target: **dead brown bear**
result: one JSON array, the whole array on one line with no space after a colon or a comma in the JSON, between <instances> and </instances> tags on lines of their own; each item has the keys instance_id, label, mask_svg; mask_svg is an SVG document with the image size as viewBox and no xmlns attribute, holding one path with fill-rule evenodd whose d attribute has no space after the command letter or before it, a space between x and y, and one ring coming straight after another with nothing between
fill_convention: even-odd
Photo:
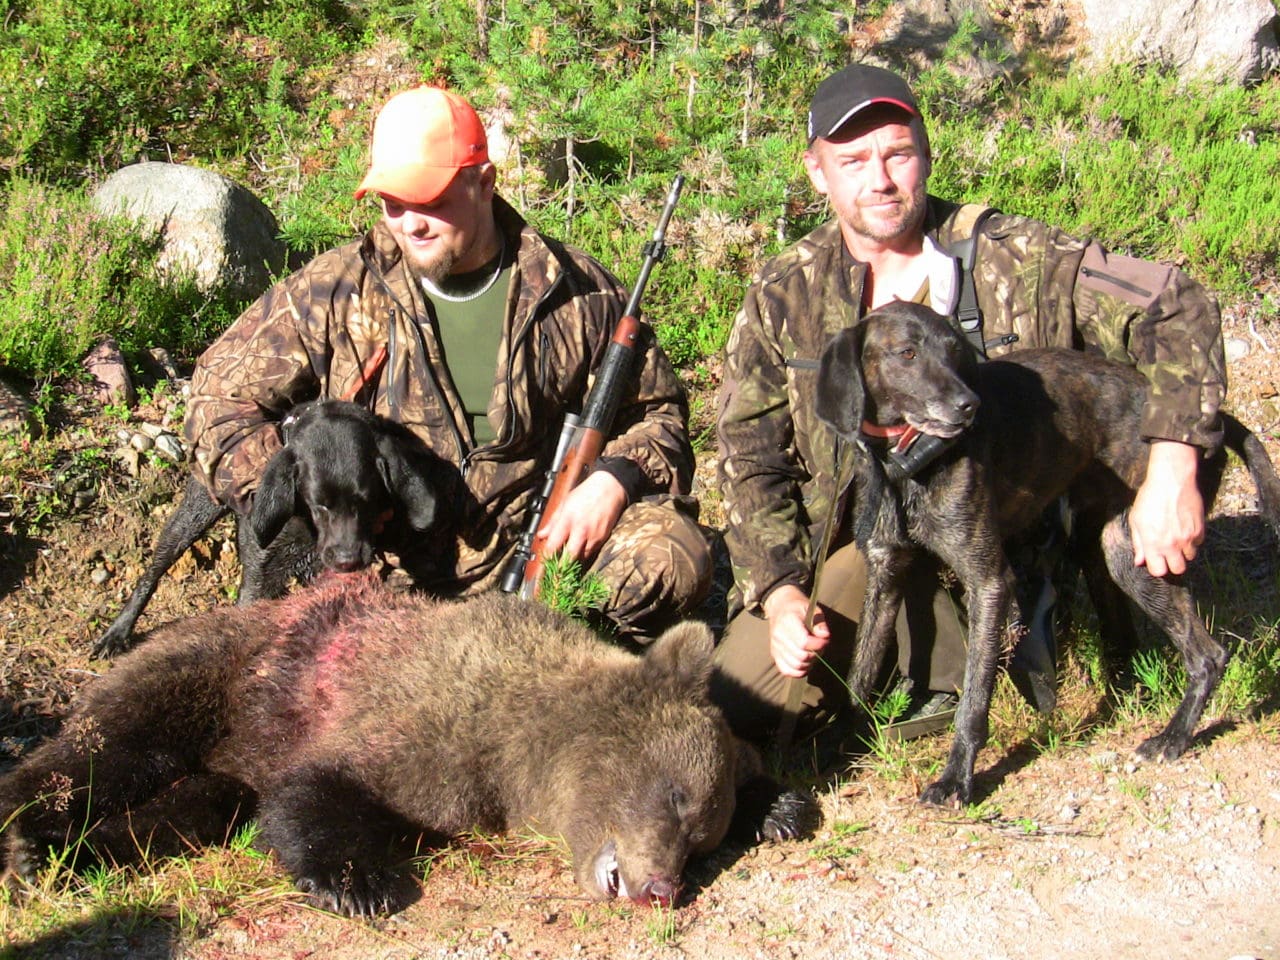
<instances>
[{"instance_id":1,"label":"dead brown bear","mask_svg":"<svg viewBox=\"0 0 1280 960\"><path fill-rule=\"evenodd\" d=\"M401 908L418 890L403 868L416 849L469 828L500 830L527 824L566 838L578 883L591 895L670 904L677 899L686 858L715 848L729 831L738 787L766 788L753 754L735 740L706 695L712 638L704 625L689 623L670 630L640 657L610 645L582 625L542 607L497 594L458 604L393 593L366 576L332 577L287 599L218 610L164 627L91 686L58 737L42 745L0 781L0 821L8 870L27 876L92 825L75 855L126 863L139 851L180 852L187 843L220 843L236 823L256 813L264 838L302 890L330 909L359 916ZM774 792L755 804L745 829L772 838L796 835L807 806L797 795Z\"/></svg>"}]
</instances>

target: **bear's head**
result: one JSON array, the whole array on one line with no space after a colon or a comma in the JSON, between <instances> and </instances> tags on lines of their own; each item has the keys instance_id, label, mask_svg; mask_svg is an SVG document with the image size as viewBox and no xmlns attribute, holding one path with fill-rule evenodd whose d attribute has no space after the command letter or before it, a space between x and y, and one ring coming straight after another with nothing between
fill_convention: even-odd
<instances>
[{"instance_id":1,"label":"bear's head","mask_svg":"<svg viewBox=\"0 0 1280 960\"><path fill-rule=\"evenodd\" d=\"M674 904L678 898L686 859L711 851L724 839L734 813L738 746L720 712L708 700L712 645L711 632L702 623L686 623L667 631L629 665L600 680L595 693L609 697L611 705L604 718L594 718L588 735L571 749L572 759L557 774L575 781L556 825L570 846L577 882L587 893L601 900L623 895L641 903Z\"/></svg>"}]
</instances>

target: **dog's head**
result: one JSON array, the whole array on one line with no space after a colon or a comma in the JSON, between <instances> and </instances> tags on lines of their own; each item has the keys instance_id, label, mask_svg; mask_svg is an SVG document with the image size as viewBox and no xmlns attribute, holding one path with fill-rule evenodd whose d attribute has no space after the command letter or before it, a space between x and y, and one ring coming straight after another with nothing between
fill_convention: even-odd
<instances>
[{"instance_id":1,"label":"dog's head","mask_svg":"<svg viewBox=\"0 0 1280 960\"><path fill-rule=\"evenodd\" d=\"M976 381L978 358L973 348L945 317L920 304L895 302L869 313L862 322L835 335L823 350L819 363L815 412L847 441L857 438L865 422L882 426L908 424L923 433L945 438L955 437L972 424L980 401L970 385Z\"/></svg>"},{"instance_id":2,"label":"dog's head","mask_svg":"<svg viewBox=\"0 0 1280 960\"><path fill-rule=\"evenodd\" d=\"M352 402L325 400L306 404L291 412L282 426L285 444L269 461L252 504L250 520L255 537L263 548L272 541L293 515L309 519L315 529L317 554L324 567L347 572L370 565L376 541L388 521L419 533L428 529L436 518L437 498L427 466L436 459L424 449L414 450L415 439L406 431Z\"/></svg>"}]
</instances>

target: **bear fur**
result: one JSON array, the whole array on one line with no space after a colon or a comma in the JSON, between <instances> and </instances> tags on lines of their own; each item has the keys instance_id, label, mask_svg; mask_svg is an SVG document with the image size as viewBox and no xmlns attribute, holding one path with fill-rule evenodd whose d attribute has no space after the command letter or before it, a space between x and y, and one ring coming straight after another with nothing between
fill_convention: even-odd
<instances>
[{"instance_id":1,"label":"bear fur","mask_svg":"<svg viewBox=\"0 0 1280 960\"><path fill-rule=\"evenodd\" d=\"M706 626L688 622L668 631L639 656L612 645L575 620L500 593L454 603L390 591L367 574L328 577L289 598L214 611L163 627L90 687L58 736L42 745L0 781L1 868L29 878L53 851L71 848L73 857L122 862L224 841L237 824L256 814L265 841L302 890L323 906L352 915L369 915L406 906L419 889L403 867L414 852L468 829L499 831L526 825L565 838L578 884L593 898L626 895L639 902L675 903L686 858L713 850L728 833L739 787L762 790L758 756L735 739L707 695L712 642ZM757 821L740 826L773 839L797 835L806 805L796 794L773 794L750 810Z\"/></svg>"}]
</instances>

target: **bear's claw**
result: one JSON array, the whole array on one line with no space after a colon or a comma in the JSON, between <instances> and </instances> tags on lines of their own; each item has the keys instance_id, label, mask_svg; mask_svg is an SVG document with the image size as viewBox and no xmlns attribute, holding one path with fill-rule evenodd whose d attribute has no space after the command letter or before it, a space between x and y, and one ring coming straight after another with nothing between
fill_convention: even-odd
<instances>
[{"instance_id":1,"label":"bear's claw","mask_svg":"<svg viewBox=\"0 0 1280 960\"><path fill-rule=\"evenodd\" d=\"M295 881L297 888L318 906L332 912L348 916L369 918L394 912L400 899L397 895L397 878L358 870L348 862L340 871L323 871L327 876L299 875Z\"/></svg>"}]
</instances>

